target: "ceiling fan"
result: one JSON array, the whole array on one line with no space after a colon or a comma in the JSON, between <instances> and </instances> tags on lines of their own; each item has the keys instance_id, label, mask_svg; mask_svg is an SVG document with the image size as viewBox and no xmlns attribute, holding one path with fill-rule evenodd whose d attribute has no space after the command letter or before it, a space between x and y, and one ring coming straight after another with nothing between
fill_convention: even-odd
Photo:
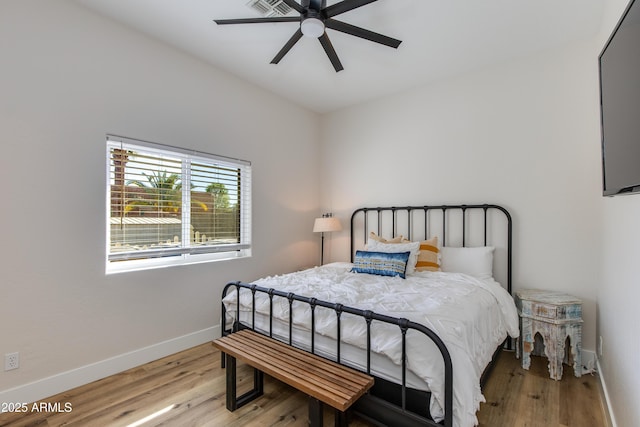
<instances>
[{"instance_id":1,"label":"ceiling fan","mask_svg":"<svg viewBox=\"0 0 640 427\"><path fill-rule=\"evenodd\" d=\"M277 64L300 39L303 35L318 39L330 60L336 72L344 69L324 28L328 28L368 40L391 47L396 48L400 45L400 41L332 18L336 16L376 1L378 0L345 0L327 7L326 0L302 0L300 4L293 0L281 0L288 6L299 13L299 17L288 16L233 19L218 19L214 20L218 25L285 22L300 22L300 26L290 39L272 60L271 64Z\"/></svg>"}]
</instances>

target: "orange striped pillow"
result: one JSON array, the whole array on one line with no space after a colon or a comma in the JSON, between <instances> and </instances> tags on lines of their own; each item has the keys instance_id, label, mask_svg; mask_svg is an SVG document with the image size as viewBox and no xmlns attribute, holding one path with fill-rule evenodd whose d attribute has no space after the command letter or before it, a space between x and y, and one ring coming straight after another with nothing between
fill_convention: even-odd
<instances>
[{"instance_id":1,"label":"orange striped pillow","mask_svg":"<svg viewBox=\"0 0 640 427\"><path fill-rule=\"evenodd\" d=\"M440 271L439 258L438 237L436 235L430 239L420 242L420 250L415 270L418 271Z\"/></svg>"}]
</instances>

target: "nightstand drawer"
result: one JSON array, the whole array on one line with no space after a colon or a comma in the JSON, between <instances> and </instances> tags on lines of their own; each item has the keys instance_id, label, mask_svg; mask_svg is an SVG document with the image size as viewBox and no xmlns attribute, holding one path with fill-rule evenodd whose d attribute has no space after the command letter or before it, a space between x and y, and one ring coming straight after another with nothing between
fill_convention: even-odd
<instances>
[{"instance_id":1,"label":"nightstand drawer","mask_svg":"<svg viewBox=\"0 0 640 427\"><path fill-rule=\"evenodd\" d=\"M520 303L521 314L527 316L550 319L562 320L582 319L582 311L581 304L564 304L560 305L548 304L533 301L521 300Z\"/></svg>"}]
</instances>

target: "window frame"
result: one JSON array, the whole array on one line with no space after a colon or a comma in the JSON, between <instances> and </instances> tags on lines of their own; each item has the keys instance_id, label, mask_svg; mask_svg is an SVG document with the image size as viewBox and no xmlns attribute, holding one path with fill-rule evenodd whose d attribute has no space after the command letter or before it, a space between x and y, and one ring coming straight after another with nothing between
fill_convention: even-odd
<instances>
[{"instance_id":1,"label":"window frame","mask_svg":"<svg viewBox=\"0 0 640 427\"><path fill-rule=\"evenodd\" d=\"M105 268L106 274L135 271L250 257L252 252L251 235L252 212L251 203L251 162L243 160L120 136L108 134L106 138L106 207L105 211L106 221ZM180 160L181 168L180 180L182 188L191 188L192 162L220 167L238 168L239 174L239 193L237 202L240 206L239 211L239 243L193 245L186 229L191 225L191 191L181 191L182 195L180 215L181 226L181 236L179 246L163 249L141 250L111 253L111 228L112 214L111 210L112 178L112 150L115 148L130 150L137 149L141 153L175 157Z\"/></svg>"}]
</instances>

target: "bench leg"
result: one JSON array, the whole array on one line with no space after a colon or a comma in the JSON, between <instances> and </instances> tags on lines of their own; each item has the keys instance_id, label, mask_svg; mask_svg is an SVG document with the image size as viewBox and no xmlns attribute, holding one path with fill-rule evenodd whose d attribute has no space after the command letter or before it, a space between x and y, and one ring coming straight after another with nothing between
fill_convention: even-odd
<instances>
[{"instance_id":1,"label":"bench leg","mask_svg":"<svg viewBox=\"0 0 640 427\"><path fill-rule=\"evenodd\" d=\"M309 427L323 427L323 404L317 399L309 396Z\"/></svg>"},{"instance_id":2,"label":"bench leg","mask_svg":"<svg viewBox=\"0 0 640 427\"><path fill-rule=\"evenodd\" d=\"M232 412L236 410L237 408L236 392L237 388L236 383L237 385L236 368L236 358L228 354L225 354L226 364L226 406L228 410Z\"/></svg>"},{"instance_id":3,"label":"bench leg","mask_svg":"<svg viewBox=\"0 0 640 427\"><path fill-rule=\"evenodd\" d=\"M347 413L341 411L337 409L335 409L335 427L346 427L348 426L348 422Z\"/></svg>"},{"instance_id":4,"label":"bench leg","mask_svg":"<svg viewBox=\"0 0 640 427\"><path fill-rule=\"evenodd\" d=\"M236 397L237 393L237 365L236 358L226 353L226 406L229 411L232 412L250 402L263 394L264 386L264 373L254 368L254 384L253 389L239 397Z\"/></svg>"},{"instance_id":5,"label":"bench leg","mask_svg":"<svg viewBox=\"0 0 640 427\"><path fill-rule=\"evenodd\" d=\"M263 372L259 370L254 368L254 392L258 395L255 397L263 395L264 387L264 374Z\"/></svg>"},{"instance_id":6,"label":"bench leg","mask_svg":"<svg viewBox=\"0 0 640 427\"><path fill-rule=\"evenodd\" d=\"M323 405L321 401L312 397L309 397L309 418L308 423L310 427L323 427ZM335 427L348 427L348 421L346 412L343 412L335 408Z\"/></svg>"}]
</instances>

